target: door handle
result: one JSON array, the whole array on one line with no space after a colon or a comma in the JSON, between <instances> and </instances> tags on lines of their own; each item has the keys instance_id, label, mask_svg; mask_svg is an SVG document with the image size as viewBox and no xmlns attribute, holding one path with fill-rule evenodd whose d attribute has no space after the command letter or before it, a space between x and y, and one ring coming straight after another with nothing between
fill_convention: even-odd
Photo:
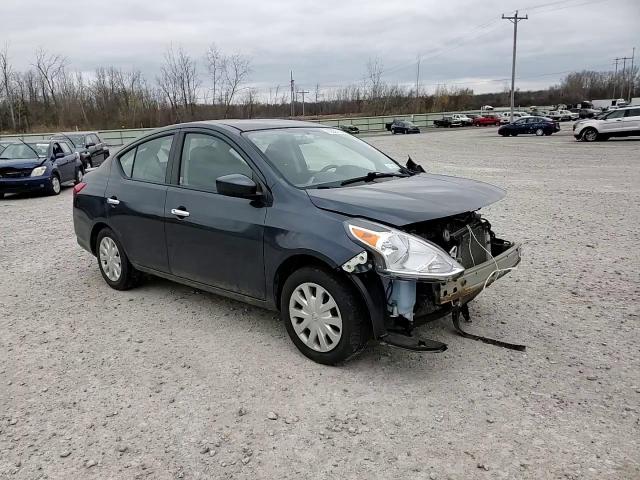
<instances>
[{"instance_id":1,"label":"door handle","mask_svg":"<svg viewBox=\"0 0 640 480\"><path fill-rule=\"evenodd\" d=\"M179 207L181 208L177 208L171 209L171 214L175 215L181 218L184 218L189 216L190 214L189 212L183 209L185 207Z\"/></svg>"},{"instance_id":2,"label":"door handle","mask_svg":"<svg viewBox=\"0 0 640 480\"><path fill-rule=\"evenodd\" d=\"M109 197L111 198L107 198L107 203L111 205L119 205L120 203L120 201L115 197Z\"/></svg>"}]
</instances>

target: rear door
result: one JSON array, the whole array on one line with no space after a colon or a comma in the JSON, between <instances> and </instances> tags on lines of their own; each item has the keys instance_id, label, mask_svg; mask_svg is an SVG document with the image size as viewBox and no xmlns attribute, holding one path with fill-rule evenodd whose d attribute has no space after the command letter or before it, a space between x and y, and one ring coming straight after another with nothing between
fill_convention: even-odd
<instances>
[{"instance_id":1,"label":"rear door","mask_svg":"<svg viewBox=\"0 0 640 480\"><path fill-rule=\"evenodd\" d=\"M135 264L162 272L169 272L164 225L164 210L167 191L168 165L175 146L175 132L164 132L144 140L120 154L115 158L105 195L107 206L109 224L119 238L130 260Z\"/></svg>"},{"instance_id":2,"label":"rear door","mask_svg":"<svg viewBox=\"0 0 640 480\"><path fill-rule=\"evenodd\" d=\"M174 168L173 183L168 190L165 211L167 245L171 274L259 299L265 298L263 239L266 208L247 199L230 197L218 194L216 190L216 178L231 174L243 174L259 182L259 176L242 150L227 137L210 131L184 130L181 155L176 157Z\"/></svg>"},{"instance_id":3,"label":"rear door","mask_svg":"<svg viewBox=\"0 0 640 480\"><path fill-rule=\"evenodd\" d=\"M635 134L640 135L640 107L633 108L625 110L625 116L623 120L624 127L624 131L630 133L630 134L635 132Z\"/></svg>"},{"instance_id":4,"label":"rear door","mask_svg":"<svg viewBox=\"0 0 640 480\"><path fill-rule=\"evenodd\" d=\"M98 166L105 161L105 145L97 135L93 134L89 134L87 137L87 141L95 145L91 148L92 164L94 166Z\"/></svg>"}]
</instances>

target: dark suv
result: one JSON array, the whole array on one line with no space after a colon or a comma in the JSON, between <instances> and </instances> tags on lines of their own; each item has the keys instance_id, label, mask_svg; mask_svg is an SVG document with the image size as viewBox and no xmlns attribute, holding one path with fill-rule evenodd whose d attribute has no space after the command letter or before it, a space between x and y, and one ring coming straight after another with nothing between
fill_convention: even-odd
<instances>
[{"instance_id":1,"label":"dark suv","mask_svg":"<svg viewBox=\"0 0 640 480\"><path fill-rule=\"evenodd\" d=\"M57 133L50 138L53 140L63 140L68 141L79 155L85 169L99 166L102 163L109 157L109 149L105 142L100 137L97 132L69 132L67 133Z\"/></svg>"},{"instance_id":2,"label":"dark suv","mask_svg":"<svg viewBox=\"0 0 640 480\"><path fill-rule=\"evenodd\" d=\"M447 314L468 316L467 304L492 282L514 268L520 260L520 246L498 238L477 210L504 197L502 189L474 180L428 174L412 161L405 167L368 144L343 131L313 123L282 120L233 120L182 124L159 129L127 145L74 188L73 217L78 244L96 256L104 281L118 291L134 286L144 272L281 312L281 317L292 340L305 356L327 365L342 361L362 350L370 338L415 351L444 351L446 344L412 336L414 327Z\"/></svg>"}]
</instances>

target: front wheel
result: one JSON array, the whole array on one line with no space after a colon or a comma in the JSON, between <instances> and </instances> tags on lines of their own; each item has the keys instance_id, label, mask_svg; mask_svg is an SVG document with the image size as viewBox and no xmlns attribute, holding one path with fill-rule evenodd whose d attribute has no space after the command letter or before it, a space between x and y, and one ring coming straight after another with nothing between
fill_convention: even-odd
<instances>
[{"instance_id":1,"label":"front wheel","mask_svg":"<svg viewBox=\"0 0 640 480\"><path fill-rule=\"evenodd\" d=\"M353 286L343 278L327 270L316 267L304 267L293 273L286 281L283 287L280 306L281 316L291 340L303 355L321 364L333 365L347 360L363 350L370 336L370 325L361 300Z\"/></svg>"},{"instance_id":2,"label":"front wheel","mask_svg":"<svg viewBox=\"0 0 640 480\"><path fill-rule=\"evenodd\" d=\"M519 135L518 134L517 132L512 132L511 135L515 137Z\"/></svg>"},{"instance_id":3,"label":"front wheel","mask_svg":"<svg viewBox=\"0 0 640 480\"><path fill-rule=\"evenodd\" d=\"M60 194L61 190L61 185L60 180L57 174L53 173L51 176L48 187L47 192L50 195L56 195Z\"/></svg>"},{"instance_id":4,"label":"front wheel","mask_svg":"<svg viewBox=\"0 0 640 480\"><path fill-rule=\"evenodd\" d=\"M139 277L138 273L131 264L119 241L111 229L105 228L99 232L96 242L96 254L101 274L108 285L112 288L118 290L127 290L135 285Z\"/></svg>"},{"instance_id":5,"label":"front wheel","mask_svg":"<svg viewBox=\"0 0 640 480\"><path fill-rule=\"evenodd\" d=\"M80 167L76 169L76 172L74 181L74 185L76 185L82 182L84 177L84 168Z\"/></svg>"},{"instance_id":6,"label":"front wheel","mask_svg":"<svg viewBox=\"0 0 640 480\"><path fill-rule=\"evenodd\" d=\"M598 140L598 133L596 129L594 128L589 127L583 132L582 136L582 140L588 142L593 142L597 140Z\"/></svg>"}]
</instances>

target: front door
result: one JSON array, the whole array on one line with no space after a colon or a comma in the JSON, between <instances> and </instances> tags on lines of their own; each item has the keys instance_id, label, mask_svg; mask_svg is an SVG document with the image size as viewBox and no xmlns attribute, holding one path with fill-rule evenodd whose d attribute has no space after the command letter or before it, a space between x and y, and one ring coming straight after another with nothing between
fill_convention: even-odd
<instances>
[{"instance_id":1,"label":"front door","mask_svg":"<svg viewBox=\"0 0 640 480\"><path fill-rule=\"evenodd\" d=\"M601 133L613 133L620 132L624 130L623 118L625 114L625 110L615 110L602 120L599 126Z\"/></svg>"},{"instance_id":2,"label":"front door","mask_svg":"<svg viewBox=\"0 0 640 480\"><path fill-rule=\"evenodd\" d=\"M76 164L75 162L76 158L75 154L67 144L68 143L60 141L58 142L54 142L52 146L52 155L55 159L54 162L58 169L60 176L60 180L62 183L72 181L75 177L75 168Z\"/></svg>"},{"instance_id":3,"label":"front door","mask_svg":"<svg viewBox=\"0 0 640 480\"><path fill-rule=\"evenodd\" d=\"M111 169L111 176L105 195L106 207L110 225L123 244L126 253L134 264L164 272L169 272L164 226L164 209L167 191L167 167L174 142L174 134L164 134L143 142L117 156Z\"/></svg>"},{"instance_id":4,"label":"front door","mask_svg":"<svg viewBox=\"0 0 640 480\"><path fill-rule=\"evenodd\" d=\"M260 299L265 299L265 285L263 247L263 236L266 207L254 205L250 200L219 195L216 190L216 179L222 176L237 173L257 178L242 153L223 137L195 131L185 132L176 184L169 187L165 209L167 245L171 274L212 286Z\"/></svg>"}]
</instances>

